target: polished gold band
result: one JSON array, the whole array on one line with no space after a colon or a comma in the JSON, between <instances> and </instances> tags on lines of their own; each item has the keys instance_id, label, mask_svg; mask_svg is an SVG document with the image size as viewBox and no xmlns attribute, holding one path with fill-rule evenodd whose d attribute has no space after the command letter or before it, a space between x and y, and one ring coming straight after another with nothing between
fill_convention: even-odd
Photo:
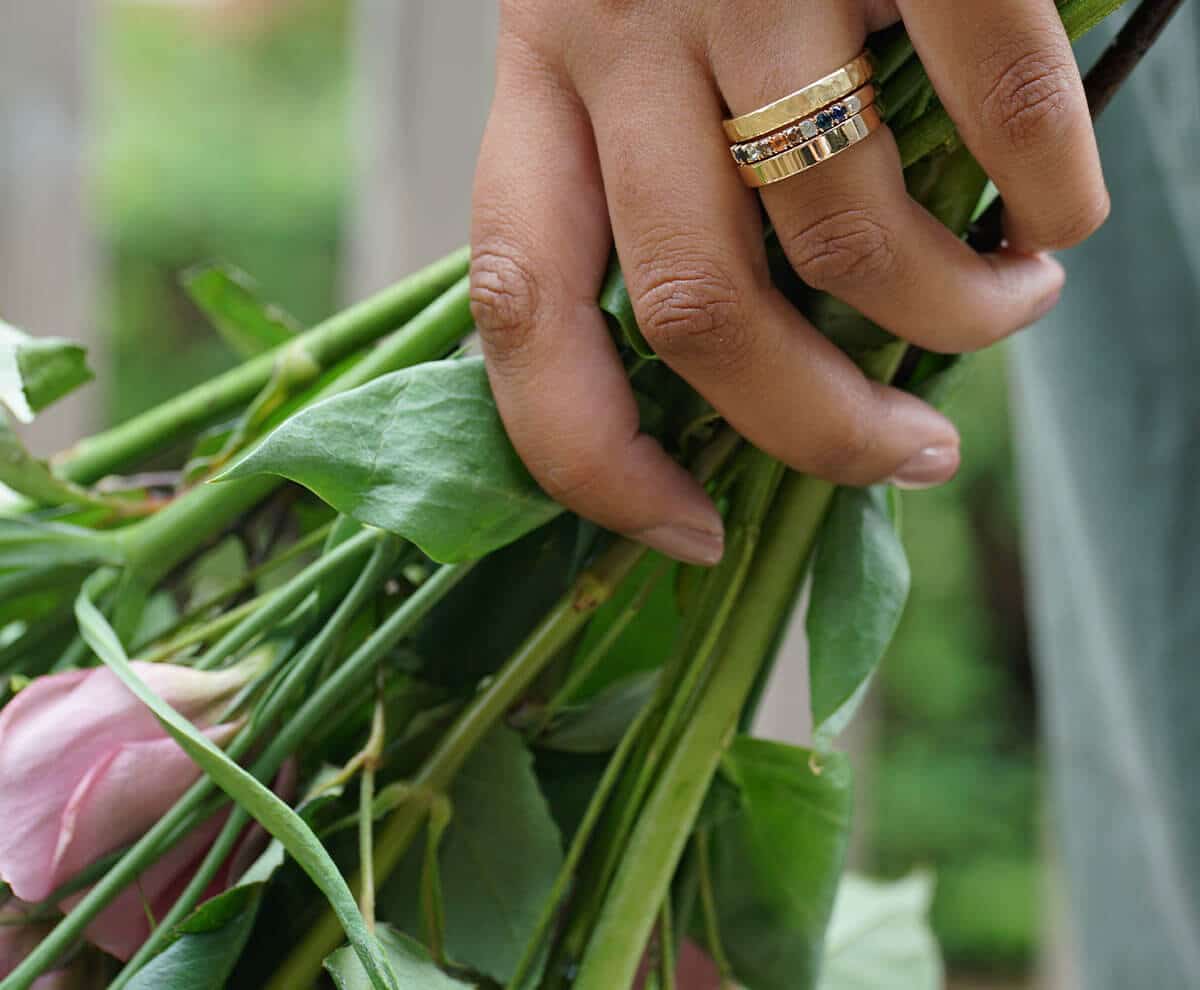
<instances>
[{"instance_id":1,"label":"polished gold band","mask_svg":"<svg viewBox=\"0 0 1200 990\"><path fill-rule=\"evenodd\" d=\"M869 54L865 51L853 60L837 70L792 94L749 113L723 121L725 132L731 142L747 141L779 129L800 118L808 116L823 107L845 97L865 84L873 76L873 68Z\"/></svg>"},{"instance_id":2,"label":"polished gold band","mask_svg":"<svg viewBox=\"0 0 1200 990\"><path fill-rule=\"evenodd\" d=\"M814 115L802 119L780 130L748 142L733 144L730 149L732 157L738 165L754 164L803 144L845 122L876 102L876 87L868 84L850 95L824 108Z\"/></svg>"},{"instance_id":3,"label":"polished gold band","mask_svg":"<svg viewBox=\"0 0 1200 990\"><path fill-rule=\"evenodd\" d=\"M758 163L739 166L738 171L744 183L751 188L757 188L783 180L815 166L833 157L850 146L860 142L880 127L882 119L876 106L872 105L866 107L857 115L806 143Z\"/></svg>"}]
</instances>

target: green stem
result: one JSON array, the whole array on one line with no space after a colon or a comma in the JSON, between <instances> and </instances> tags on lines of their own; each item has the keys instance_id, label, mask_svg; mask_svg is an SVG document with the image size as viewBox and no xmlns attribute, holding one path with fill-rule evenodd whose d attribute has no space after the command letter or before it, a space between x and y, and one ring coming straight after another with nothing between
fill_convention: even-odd
<instances>
[{"instance_id":1,"label":"green stem","mask_svg":"<svg viewBox=\"0 0 1200 990\"><path fill-rule=\"evenodd\" d=\"M734 972L725 952L719 926L714 886L712 881L708 829L702 829L697 832L695 838L695 846L700 896L706 941L709 953L718 968L722 980L730 980Z\"/></svg>"},{"instance_id":2,"label":"green stem","mask_svg":"<svg viewBox=\"0 0 1200 990\"><path fill-rule=\"evenodd\" d=\"M582 962L572 990L610 990L632 984L639 960L729 736L760 668L793 602L794 593L834 488L826 483L792 474L786 479L771 513L739 605L727 626L724 651L676 747L658 779L632 835Z\"/></svg>"},{"instance_id":3,"label":"green stem","mask_svg":"<svg viewBox=\"0 0 1200 990\"><path fill-rule=\"evenodd\" d=\"M197 431L236 407L252 400L271 377L279 348L249 360L236 368L114 428L83 441L59 457L58 472L77 484L90 484L153 453L183 433ZM362 302L330 318L283 346L300 343L318 364L325 366L360 348L415 316L463 276L467 267L468 251L463 248Z\"/></svg>"},{"instance_id":4,"label":"green stem","mask_svg":"<svg viewBox=\"0 0 1200 990\"><path fill-rule=\"evenodd\" d=\"M605 632L580 660L573 667L566 681L544 706L530 734L530 738L536 738L544 732L559 710L573 698L583 684L609 653L616 641L642 609L653 590L669 566L669 561L663 560L645 578L628 603L614 619Z\"/></svg>"},{"instance_id":5,"label":"green stem","mask_svg":"<svg viewBox=\"0 0 1200 990\"><path fill-rule=\"evenodd\" d=\"M456 720L411 781L414 792L445 793L460 767L477 745L577 631L611 595L646 552L644 546L622 539L607 550L596 563L589 567ZM342 928L333 913L327 911L275 974L267 990L291 990L312 985L320 971L322 960L342 942ZM386 881L410 845L427 812L427 802L409 802L395 811L385 824L375 844L374 870L381 883ZM361 888L361 874L352 882L352 890Z\"/></svg>"},{"instance_id":6,"label":"green stem","mask_svg":"<svg viewBox=\"0 0 1200 990\"><path fill-rule=\"evenodd\" d=\"M135 644L135 649L143 649L153 643L161 642L178 633L180 638L198 627L192 625L206 612L253 586L259 579L306 552L320 546L333 528L334 522L328 522L318 527L294 542L281 552L248 571L235 581L230 582L189 607L187 613L179 617L171 626L157 634L154 640Z\"/></svg>"},{"instance_id":7,"label":"green stem","mask_svg":"<svg viewBox=\"0 0 1200 990\"><path fill-rule=\"evenodd\" d=\"M276 773L285 758L300 747L310 733L340 707L346 694L384 655L413 630L433 606L445 596L470 571L470 564L443 567L422 585L318 688L275 736L252 766L253 776L265 781ZM0 990L27 990L38 976L50 968L104 907L169 848L194 822L192 815L203 807L214 786L206 776L193 785L185 795L135 843L6 980L0 983Z\"/></svg>"},{"instance_id":8,"label":"green stem","mask_svg":"<svg viewBox=\"0 0 1200 990\"><path fill-rule=\"evenodd\" d=\"M630 725L609 760L582 819L575 832L566 856L549 894L543 904L542 911L512 977L507 985L507 990L520 990L530 975L540 953L543 943L607 802L634 747L641 737L642 730L653 709L652 705L645 705Z\"/></svg>"},{"instance_id":9,"label":"green stem","mask_svg":"<svg viewBox=\"0 0 1200 990\"><path fill-rule=\"evenodd\" d=\"M660 982L663 990L676 990L676 978L675 929L672 905L672 899L670 895L664 898L660 912L658 941Z\"/></svg>"}]
</instances>

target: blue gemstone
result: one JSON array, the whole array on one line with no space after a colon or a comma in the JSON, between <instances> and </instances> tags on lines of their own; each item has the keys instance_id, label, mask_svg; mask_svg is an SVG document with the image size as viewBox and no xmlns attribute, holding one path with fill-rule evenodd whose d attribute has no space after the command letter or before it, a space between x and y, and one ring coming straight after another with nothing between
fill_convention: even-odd
<instances>
[{"instance_id":1,"label":"blue gemstone","mask_svg":"<svg viewBox=\"0 0 1200 990\"><path fill-rule=\"evenodd\" d=\"M819 128L823 130L828 129L832 124L832 119L829 113L824 111L822 111L816 115L816 123Z\"/></svg>"},{"instance_id":2,"label":"blue gemstone","mask_svg":"<svg viewBox=\"0 0 1200 990\"><path fill-rule=\"evenodd\" d=\"M848 116L844 107L840 104L831 109L830 113L834 121L839 124L845 121Z\"/></svg>"}]
</instances>

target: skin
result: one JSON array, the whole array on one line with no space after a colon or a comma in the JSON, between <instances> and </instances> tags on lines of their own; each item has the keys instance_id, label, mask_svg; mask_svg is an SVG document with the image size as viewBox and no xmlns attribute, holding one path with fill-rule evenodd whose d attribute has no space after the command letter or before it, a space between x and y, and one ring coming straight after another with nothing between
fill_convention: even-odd
<instances>
[{"instance_id":1,"label":"skin","mask_svg":"<svg viewBox=\"0 0 1200 990\"><path fill-rule=\"evenodd\" d=\"M498 406L518 452L545 490L578 513L681 559L712 565L723 551L722 520L699 485L638 428L637 409L596 301L611 245L616 246L641 328L659 355L752 442L797 470L855 486L888 479L907 488L949 481L959 466L959 438L951 422L913 396L871 382L771 287L761 237L760 198L790 260L803 280L844 300L901 338L937 351L964 352L987 346L1034 322L1059 300L1064 270L1046 252L1075 245L1099 228L1110 209L1080 76L1052 0L979 3L950 0L508 0L502 4L496 95L477 170L472 231L472 301ZM945 107L1007 203L1005 246L993 255L976 255L906 195L895 138L885 127L833 161L756 193L742 186L729 155L721 119L757 108L839 67L860 52L867 34L902 18Z\"/></svg>"}]
</instances>

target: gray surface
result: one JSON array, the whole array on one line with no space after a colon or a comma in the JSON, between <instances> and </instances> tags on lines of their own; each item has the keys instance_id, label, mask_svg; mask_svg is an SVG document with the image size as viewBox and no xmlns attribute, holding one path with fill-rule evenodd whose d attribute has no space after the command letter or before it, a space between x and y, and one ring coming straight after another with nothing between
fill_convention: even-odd
<instances>
[{"instance_id":1,"label":"gray surface","mask_svg":"<svg viewBox=\"0 0 1200 990\"><path fill-rule=\"evenodd\" d=\"M1025 494L1026 532L1057 823L1081 983L1088 990L1186 990L1200 986L1200 723L1200 511L1200 106L1196 101L1200 7L1186 5L1155 52L1101 122L1100 141L1114 200L1113 219L1093 241L1067 255L1068 285L1061 308L1017 344L1020 446Z\"/></svg>"}]
</instances>

